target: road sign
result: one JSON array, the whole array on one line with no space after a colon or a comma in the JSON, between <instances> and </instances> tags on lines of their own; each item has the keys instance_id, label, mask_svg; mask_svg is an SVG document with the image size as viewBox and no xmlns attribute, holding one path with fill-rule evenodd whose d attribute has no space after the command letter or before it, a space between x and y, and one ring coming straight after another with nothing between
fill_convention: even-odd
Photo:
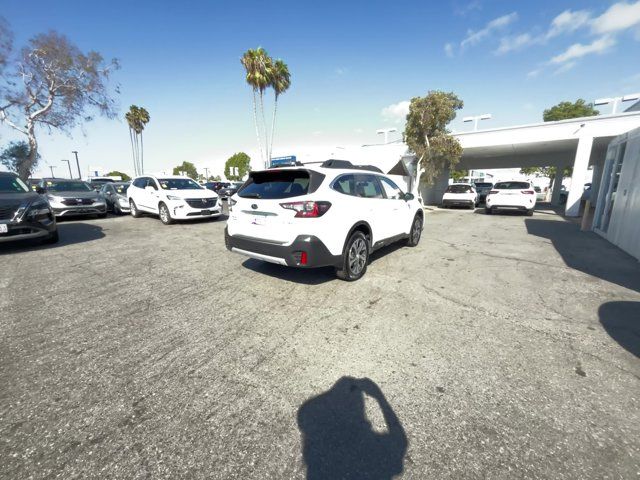
<instances>
[{"instance_id":1,"label":"road sign","mask_svg":"<svg viewBox=\"0 0 640 480\"><path fill-rule=\"evenodd\" d=\"M285 166L295 166L296 162L296 158L295 154L290 156L276 157L271 158L270 166L272 167Z\"/></svg>"}]
</instances>

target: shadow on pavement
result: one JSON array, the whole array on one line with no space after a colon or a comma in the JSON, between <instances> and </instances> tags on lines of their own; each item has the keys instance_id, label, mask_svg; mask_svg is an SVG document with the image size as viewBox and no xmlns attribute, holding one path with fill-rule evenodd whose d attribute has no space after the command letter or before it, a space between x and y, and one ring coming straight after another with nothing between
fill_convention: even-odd
<instances>
[{"instance_id":1,"label":"shadow on pavement","mask_svg":"<svg viewBox=\"0 0 640 480\"><path fill-rule=\"evenodd\" d=\"M602 304L599 309L599 318L602 325L609 335L625 349L637 357L640 357L640 302L626 301L615 301Z\"/></svg>"},{"instance_id":2,"label":"shadow on pavement","mask_svg":"<svg viewBox=\"0 0 640 480\"><path fill-rule=\"evenodd\" d=\"M105 237L102 227L98 225L83 223L81 222L75 223L58 222L59 241L55 244L44 244L38 239L0 244L0 254L7 254L39 249L51 249L96 240Z\"/></svg>"},{"instance_id":3,"label":"shadow on pavement","mask_svg":"<svg viewBox=\"0 0 640 480\"><path fill-rule=\"evenodd\" d=\"M249 258L241 264L246 268L255 272L273 277L282 280L309 285L317 285L337 279L336 278L333 267L311 268L298 268L279 265L251 258Z\"/></svg>"},{"instance_id":4,"label":"shadow on pavement","mask_svg":"<svg viewBox=\"0 0 640 480\"><path fill-rule=\"evenodd\" d=\"M525 219L526 228L529 234L544 238L549 239L561 256L566 265L572 268L621 286L640 292L640 266L638 261L601 237L592 232L582 232L578 225L567 221L539 219Z\"/></svg>"},{"instance_id":5,"label":"shadow on pavement","mask_svg":"<svg viewBox=\"0 0 640 480\"><path fill-rule=\"evenodd\" d=\"M369 379L359 379L348 377L342 377L327 391L306 401L298 410L298 425L302 435L303 455L306 464L308 480L333 479L364 479L389 480L403 471L403 463L408 445L406 434L398 418L377 385ZM365 397L367 401L375 402L374 407L382 413L383 421L373 423L367 416L365 409ZM382 424L386 424L386 428L378 429Z\"/></svg>"}]
</instances>

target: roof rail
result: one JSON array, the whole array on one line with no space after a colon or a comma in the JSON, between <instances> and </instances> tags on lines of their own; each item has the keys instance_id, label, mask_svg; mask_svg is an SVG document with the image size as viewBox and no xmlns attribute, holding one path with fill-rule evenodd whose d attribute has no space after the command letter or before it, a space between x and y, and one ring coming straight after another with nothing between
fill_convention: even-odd
<instances>
[{"instance_id":1,"label":"roof rail","mask_svg":"<svg viewBox=\"0 0 640 480\"><path fill-rule=\"evenodd\" d=\"M375 166L369 165L353 165L350 161L333 159L330 159L323 162L320 166L324 168L345 169L350 169L371 171L379 173L383 173L381 169Z\"/></svg>"}]
</instances>

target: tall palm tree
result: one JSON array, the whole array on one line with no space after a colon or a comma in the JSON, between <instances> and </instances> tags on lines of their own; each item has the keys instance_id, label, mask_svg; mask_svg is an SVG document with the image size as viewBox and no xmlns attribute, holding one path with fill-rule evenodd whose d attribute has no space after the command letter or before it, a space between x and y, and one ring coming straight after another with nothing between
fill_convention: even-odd
<instances>
[{"instance_id":1,"label":"tall palm tree","mask_svg":"<svg viewBox=\"0 0 640 480\"><path fill-rule=\"evenodd\" d=\"M132 147L132 152L134 165L134 169L136 176L144 173L143 141L142 137L142 133L146 125L150 121L150 116L148 112L145 108L134 105L131 105L129 110L126 114L125 117L129 126L130 136Z\"/></svg>"},{"instance_id":2,"label":"tall palm tree","mask_svg":"<svg viewBox=\"0 0 640 480\"><path fill-rule=\"evenodd\" d=\"M264 115L264 91L271 85L272 77L273 64L272 60L267 53L261 46L256 49L250 49L245 52L241 58L241 62L245 69L246 73L246 81L253 91L254 121L259 149L262 158L266 165L267 160L265 156L268 152L268 141ZM262 128L265 138L265 146L264 151L261 141L261 131L258 119L258 97L262 120Z\"/></svg>"},{"instance_id":3,"label":"tall palm tree","mask_svg":"<svg viewBox=\"0 0 640 480\"><path fill-rule=\"evenodd\" d=\"M273 117L272 119L270 144L268 154L269 159L271 158L276 122L276 115L279 96L287 91L291 84L291 76L286 63L283 60L279 59L273 63L271 85L274 91L275 98L274 103Z\"/></svg>"}]
</instances>

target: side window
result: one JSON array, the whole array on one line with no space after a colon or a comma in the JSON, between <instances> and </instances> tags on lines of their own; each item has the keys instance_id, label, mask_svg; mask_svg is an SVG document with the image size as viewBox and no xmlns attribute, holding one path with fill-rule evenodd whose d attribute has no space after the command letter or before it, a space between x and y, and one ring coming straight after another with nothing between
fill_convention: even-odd
<instances>
[{"instance_id":1,"label":"side window","mask_svg":"<svg viewBox=\"0 0 640 480\"><path fill-rule=\"evenodd\" d=\"M388 199L403 199L403 193L400 189L394 182L389 179L385 177L378 177L381 183L384 190L385 194Z\"/></svg>"},{"instance_id":2,"label":"side window","mask_svg":"<svg viewBox=\"0 0 640 480\"><path fill-rule=\"evenodd\" d=\"M356 181L355 190L356 196L366 198L384 198L381 186L374 175L356 175Z\"/></svg>"},{"instance_id":3,"label":"side window","mask_svg":"<svg viewBox=\"0 0 640 480\"><path fill-rule=\"evenodd\" d=\"M158 190L158 187L154 179L152 178L147 178L147 186L151 186L152 187L156 190Z\"/></svg>"},{"instance_id":4,"label":"side window","mask_svg":"<svg viewBox=\"0 0 640 480\"><path fill-rule=\"evenodd\" d=\"M133 183L134 186L138 188L144 188L146 185L146 178L142 177L143 178L137 178Z\"/></svg>"},{"instance_id":5,"label":"side window","mask_svg":"<svg viewBox=\"0 0 640 480\"><path fill-rule=\"evenodd\" d=\"M355 196L355 175L342 175L334 181L332 188L336 191L343 194Z\"/></svg>"}]
</instances>

